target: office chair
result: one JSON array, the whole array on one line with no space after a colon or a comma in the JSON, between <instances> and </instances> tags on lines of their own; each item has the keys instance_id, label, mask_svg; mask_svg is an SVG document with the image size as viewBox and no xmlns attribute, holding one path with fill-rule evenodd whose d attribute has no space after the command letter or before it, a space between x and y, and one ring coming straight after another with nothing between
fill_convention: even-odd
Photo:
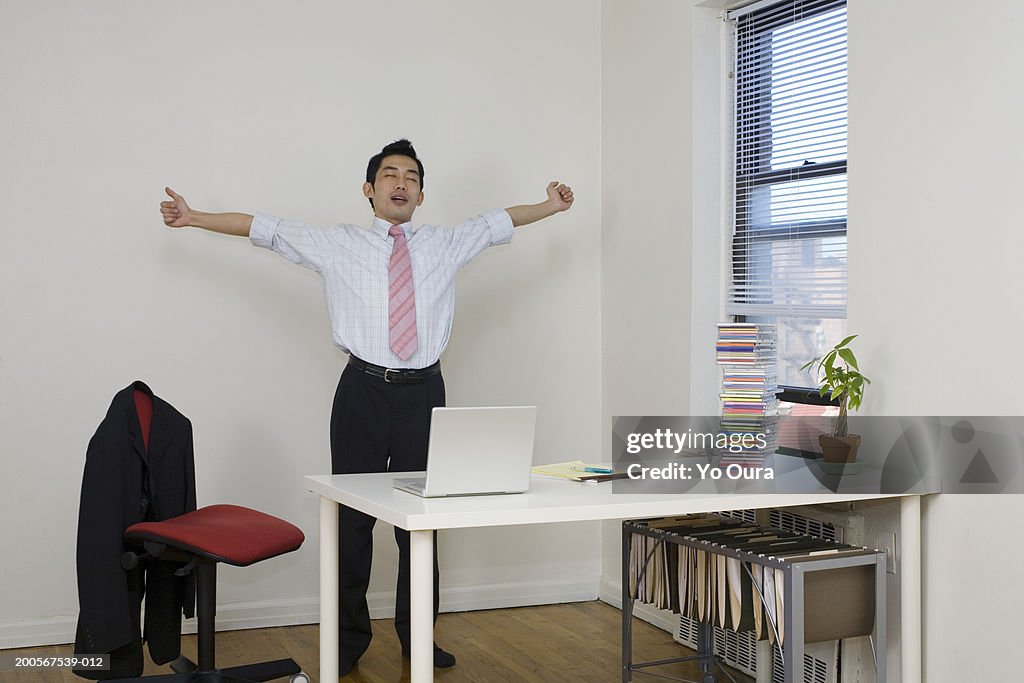
<instances>
[{"instance_id":1,"label":"office chair","mask_svg":"<svg viewBox=\"0 0 1024 683\"><path fill-rule=\"evenodd\" d=\"M252 683L290 676L292 683L308 683L308 678L293 659L285 659L219 669L215 668L216 565L221 562L236 566L246 566L297 550L305 539L299 528L279 518L244 507L232 505L211 505L162 521L136 523L125 530L124 537L129 544L141 548L142 552L129 551L122 555L122 566L129 571L148 558L185 563L175 574L181 577L195 571L196 583L196 614L198 622L198 664L182 656L170 664L174 674L118 679L122 681L144 681L148 683ZM151 396L136 389L135 402L144 436L148 434L152 413Z\"/></svg>"}]
</instances>

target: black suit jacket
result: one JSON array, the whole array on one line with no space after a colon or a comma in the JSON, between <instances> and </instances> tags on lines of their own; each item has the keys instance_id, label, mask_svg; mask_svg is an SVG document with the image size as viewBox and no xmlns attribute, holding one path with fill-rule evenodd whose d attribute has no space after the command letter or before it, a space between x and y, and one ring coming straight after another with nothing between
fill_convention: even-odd
<instances>
[{"instance_id":1,"label":"black suit jacket","mask_svg":"<svg viewBox=\"0 0 1024 683\"><path fill-rule=\"evenodd\" d=\"M137 381L116 394L107 413L88 446L80 499L77 545L77 574L80 611L74 652L81 654L111 653L110 672L75 672L90 678L112 678L138 676L142 671L142 640L148 641L151 658L161 664L179 657L181 614L194 615L194 577L176 577L173 573L181 564L152 560L129 572L121 567L121 555L128 549L122 537L126 528L140 521L161 521L196 509L192 429L190 421L149 389L144 383ZM140 389L153 397L153 411L148 450L144 444L134 401L134 389ZM146 597L145 628L140 637L140 603L143 593Z\"/></svg>"}]
</instances>

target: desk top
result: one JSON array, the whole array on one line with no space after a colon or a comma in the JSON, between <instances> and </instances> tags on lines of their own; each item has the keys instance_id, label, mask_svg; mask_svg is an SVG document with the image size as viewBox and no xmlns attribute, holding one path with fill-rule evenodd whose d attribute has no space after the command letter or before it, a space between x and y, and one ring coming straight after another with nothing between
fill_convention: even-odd
<instances>
[{"instance_id":1,"label":"desk top","mask_svg":"<svg viewBox=\"0 0 1024 683\"><path fill-rule=\"evenodd\" d=\"M394 476L407 477L416 472L305 476L304 481L308 490L407 530L462 528L596 520L629 519L714 511L776 507L899 497L895 495L865 492L833 492L825 489L811 493L722 494L717 492L672 494L626 493L620 484L613 489L612 482L590 483L533 477L526 493L429 499L393 488Z\"/></svg>"}]
</instances>

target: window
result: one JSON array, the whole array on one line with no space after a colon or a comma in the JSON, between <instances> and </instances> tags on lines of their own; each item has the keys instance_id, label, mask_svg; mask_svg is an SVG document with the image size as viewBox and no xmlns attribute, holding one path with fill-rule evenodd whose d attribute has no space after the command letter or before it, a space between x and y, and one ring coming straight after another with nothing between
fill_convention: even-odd
<instances>
[{"instance_id":1,"label":"window","mask_svg":"<svg viewBox=\"0 0 1024 683\"><path fill-rule=\"evenodd\" d=\"M793 388L813 386L813 379L798 369L811 358L822 355L846 335L847 271L847 40L845 0L790 0L780 3L758 2L728 14L735 31L735 63L732 76L735 92L733 206L730 276L725 313L743 321L777 323L779 332L779 383ZM817 393L787 391L782 399L816 403Z\"/></svg>"}]
</instances>

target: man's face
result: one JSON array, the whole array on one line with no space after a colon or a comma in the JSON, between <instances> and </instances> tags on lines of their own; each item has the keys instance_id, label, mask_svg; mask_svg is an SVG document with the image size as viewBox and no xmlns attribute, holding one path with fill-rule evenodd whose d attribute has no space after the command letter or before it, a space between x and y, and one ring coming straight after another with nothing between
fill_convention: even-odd
<instances>
[{"instance_id":1,"label":"man's face","mask_svg":"<svg viewBox=\"0 0 1024 683\"><path fill-rule=\"evenodd\" d=\"M416 161L408 157L399 155L391 155L383 158L373 183L364 183L363 188L364 196L372 199L375 215L395 225L410 221L414 211L423 201L424 195L421 189L421 180Z\"/></svg>"}]
</instances>

